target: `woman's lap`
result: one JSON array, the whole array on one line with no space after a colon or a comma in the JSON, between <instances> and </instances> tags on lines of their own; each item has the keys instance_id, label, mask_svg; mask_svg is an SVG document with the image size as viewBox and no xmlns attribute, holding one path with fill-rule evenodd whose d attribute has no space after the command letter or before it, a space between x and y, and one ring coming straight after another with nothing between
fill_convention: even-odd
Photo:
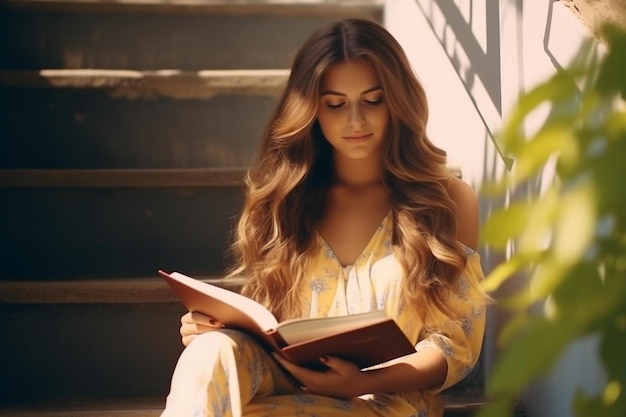
<instances>
[{"instance_id":1,"label":"woman's lap","mask_svg":"<svg viewBox=\"0 0 626 417\"><path fill-rule=\"evenodd\" d=\"M219 330L206 333L193 340L181 355L172 379L172 384L163 417L236 417L240 416L253 417L335 416L339 417L396 416L408 417L416 414L411 406L396 396L379 396L380 400L350 399L340 399L310 394L302 391L298 383L285 373L258 342L242 332L230 330Z\"/></svg>"}]
</instances>

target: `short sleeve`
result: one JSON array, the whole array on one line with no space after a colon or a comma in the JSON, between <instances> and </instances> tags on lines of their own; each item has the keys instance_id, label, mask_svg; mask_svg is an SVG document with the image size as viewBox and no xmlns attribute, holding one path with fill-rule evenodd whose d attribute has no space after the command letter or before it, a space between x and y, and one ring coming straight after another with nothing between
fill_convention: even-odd
<instances>
[{"instance_id":1,"label":"short sleeve","mask_svg":"<svg viewBox=\"0 0 626 417\"><path fill-rule=\"evenodd\" d=\"M472 251L469 256L467 266L458 283L457 291L451 295L449 303L454 303L456 308L463 313L461 321L451 320L442 313L437 321L436 332L423 334L421 339L416 346L417 351L428 348L433 348L441 352L447 362L448 368L446 380L439 388L424 391L424 396L429 397L457 383L470 373L477 361L481 351L485 329L486 311L486 305L483 295L479 293L477 288L484 277L480 262L480 257L478 253Z\"/></svg>"}]
</instances>

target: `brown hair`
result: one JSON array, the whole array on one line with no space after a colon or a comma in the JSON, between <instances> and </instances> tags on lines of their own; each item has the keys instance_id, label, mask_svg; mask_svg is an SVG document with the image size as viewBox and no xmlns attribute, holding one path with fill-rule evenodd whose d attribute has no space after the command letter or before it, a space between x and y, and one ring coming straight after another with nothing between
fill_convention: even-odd
<instances>
[{"instance_id":1,"label":"brown hair","mask_svg":"<svg viewBox=\"0 0 626 417\"><path fill-rule=\"evenodd\" d=\"M258 156L246 176L246 199L236 232L233 248L237 263L230 274L250 277L242 292L267 306L280 320L298 315L300 311L300 301L295 291L307 268L309 256L315 248L315 226L324 212L331 175L331 147L325 139L316 120L320 80L332 65L362 57L374 65L381 81L390 115L388 134L383 155L384 182L390 193L394 223L393 243L395 253L406 271L405 290L408 302L418 304L426 322L437 309L458 318L457 312L451 310L445 299L466 265L467 257L464 246L456 240L455 206L446 189L449 174L445 167L446 154L429 140L426 134L428 111L425 93L416 77L402 48L389 32L377 23L360 19L346 19L319 29L304 43L295 57L288 82L263 136Z\"/></svg>"}]
</instances>

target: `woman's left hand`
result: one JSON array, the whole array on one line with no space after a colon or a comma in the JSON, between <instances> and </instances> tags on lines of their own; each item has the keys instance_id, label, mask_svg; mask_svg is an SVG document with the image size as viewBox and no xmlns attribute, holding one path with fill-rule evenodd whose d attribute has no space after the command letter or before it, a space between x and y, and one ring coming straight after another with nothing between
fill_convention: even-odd
<instances>
[{"instance_id":1,"label":"woman's left hand","mask_svg":"<svg viewBox=\"0 0 626 417\"><path fill-rule=\"evenodd\" d=\"M322 356L319 361L325 365L327 369L319 371L295 365L289 362L276 353L273 354L274 359L298 380L301 384L304 390L311 393L328 396L343 398L355 397L367 393L363 386L365 375L355 364L336 357L328 356Z\"/></svg>"}]
</instances>

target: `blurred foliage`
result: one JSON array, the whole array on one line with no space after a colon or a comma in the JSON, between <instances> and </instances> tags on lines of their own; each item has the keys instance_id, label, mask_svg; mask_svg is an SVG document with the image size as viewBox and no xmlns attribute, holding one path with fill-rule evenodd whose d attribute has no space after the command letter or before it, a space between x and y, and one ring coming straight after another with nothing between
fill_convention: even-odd
<instances>
[{"instance_id":1,"label":"blurred foliage","mask_svg":"<svg viewBox=\"0 0 626 417\"><path fill-rule=\"evenodd\" d=\"M511 204L492 215L483 227L483 242L494 250L511 253L508 260L495 268L485 281L486 288L492 292L513 277L527 277L530 285L498 302L501 306L512 311L512 317L498 337L501 353L487 382L486 390L490 405L478 412L479 417L501 417L512 414L514 405L526 388L553 367L570 344L592 334L600 340L599 355L606 374L606 384L597 396L579 390L573 401L572 409L576 416L626 417L626 110L624 104L626 89L626 34L609 28L605 34L607 52L601 55L591 42L583 47L572 64L522 96L503 129L500 140L506 155L514 158L514 164L504 180L486 186L483 192L498 196L509 195ZM539 128L527 135L528 121L542 111L549 113ZM549 184L541 184L547 176Z\"/></svg>"}]
</instances>

